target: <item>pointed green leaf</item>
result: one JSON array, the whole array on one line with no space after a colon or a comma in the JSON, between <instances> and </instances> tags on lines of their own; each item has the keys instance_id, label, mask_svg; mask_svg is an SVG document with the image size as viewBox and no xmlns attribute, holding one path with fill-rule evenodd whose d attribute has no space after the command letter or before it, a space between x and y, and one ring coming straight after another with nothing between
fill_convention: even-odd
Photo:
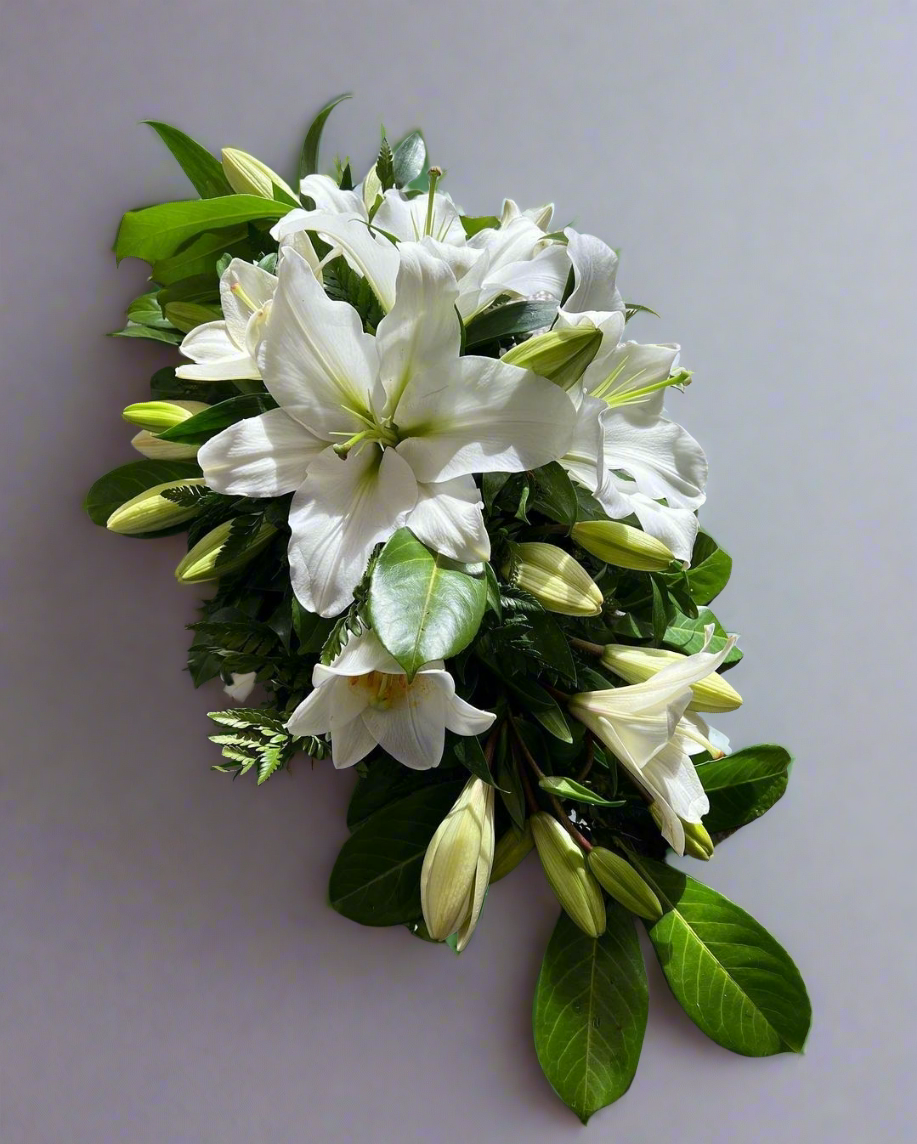
<instances>
[{"instance_id":1,"label":"pointed green leaf","mask_svg":"<svg viewBox=\"0 0 917 1144\"><path fill-rule=\"evenodd\" d=\"M466 327L466 351L470 352L481 345L528 333L552 323L557 313L557 303L548 301L516 301L497 306L473 317Z\"/></svg>"},{"instance_id":2,"label":"pointed green leaf","mask_svg":"<svg viewBox=\"0 0 917 1144\"><path fill-rule=\"evenodd\" d=\"M109 336L114 337L133 338L157 341L174 346L180 343L183 337L182 332L172 327L160 328L138 324L129 324L121 330L113 331Z\"/></svg>"},{"instance_id":3,"label":"pointed green leaf","mask_svg":"<svg viewBox=\"0 0 917 1144\"><path fill-rule=\"evenodd\" d=\"M730 578L732 566L732 557L718 546L708 534L700 531L696 540L692 557L692 567L688 570L687 575L691 596L697 604L709 604L724 589Z\"/></svg>"},{"instance_id":4,"label":"pointed green leaf","mask_svg":"<svg viewBox=\"0 0 917 1144\"><path fill-rule=\"evenodd\" d=\"M125 213L122 219L115 244L115 254L119 261L126 257L136 257L152 263L169 257L185 242L203 232L260 219L278 220L291 210L289 205L251 195L232 195L224 197L165 203Z\"/></svg>"},{"instance_id":5,"label":"pointed green leaf","mask_svg":"<svg viewBox=\"0 0 917 1144\"><path fill-rule=\"evenodd\" d=\"M189 278L199 278L205 275L216 276L217 261L225 252L238 257L247 252L247 227L243 225L205 233L190 241L187 246L170 257L154 263L151 270L151 278L164 287Z\"/></svg>"},{"instance_id":6,"label":"pointed green leaf","mask_svg":"<svg viewBox=\"0 0 917 1144\"><path fill-rule=\"evenodd\" d=\"M705 827L712 833L736 830L764 814L781 798L787 787L792 757L783 747L765 744L750 747L697 767L697 773L710 800L710 810L704 818Z\"/></svg>"},{"instance_id":7,"label":"pointed green leaf","mask_svg":"<svg viewBox=\"0 0 917 1144\"><path fill-rule=\"evenodd\" d=\"M461 788L462 783L446 783L423 788L383 808L360 825L342 847L331 874L329 888L330 905L339 913L361 924L375 926L389 926L413 921L421 916L420 873L426 849L435 831L454 802Z\"/></svg>"},{"instance_id":8,"label":"pointed green leaf","mask_svg":"<svg viewBox=\"0 0 917 1144\"><path fill-rule=\"evenodd\" d=\"M383 548L372 573L369 598L369 612L372 626L382 643L412 679L425 663L455 655L471 642L478 630L486 605L486 583L483 577L472 577L462 567L433 552L420 543L406 527L396 532Z\"/></svg>"},{"instance_id":9,"label":"pointed green leaf","mask_svg":"<svg viewBox=\"0 0 917 1144\"><path fill-rule=\"evenodd\" d=\"M578 503L576 493L571 480L565 469L557 462L552 462L532 472L535 487L531 504L531 508L560 523L570 525L576 523Z\"/></svg>"},{"instance_id":10,"label":"pointed green leaf","mask_svg":"<svg viewBox=\"0 0 917 1144\"><path fill-rule=\"evenodd\" d=\"M700 607L696 618L691 618L680 611L676 611L665 631L662 642L664 646L690 654L700 651L704 643L704 628L711 623L714 627L714 634L707 650L715 654L725 645L727 634L713 613L706 607ZM724 661L725 665L731 665L742 659L742 653L738 647L734 647Z\"/></svg>"},{"instance_id":11,"label":"pointed green leaf","mask_svg":"<svg viewBox=\"0 0 917 1144\"><path fill-rule=\"evenodd\" d=\"M753 917L711 888L662 863L641 857L633 862L659 896L665 912L660 920L646 928L671 990L688 1015L706 1035L730 1051L749 1056L766 1056L788 1051L801 1052L811 1024L811 1006L803 980L789 955Z\"/></svg>"},{"instance_id":12,"label":"pointed green leaf","mask_svg":"<svg viewBox=\"0 0 917 1144\"><path fill-rule=\"evenodd\" d=\"M322 108L309 127L302 146L299 165L299 178L318 172L318 159L320 142L323 130L328 117L333 109L341 102L351 97L350 93L345 93L333 99Z\"/></svg>"},{"instance_id":13,"label":"pointed green leaf","mask_svg":"<svg viewBox=\"0 0 917 1144\"><path fill-rule=\"evenodd\" d=\"M158 435L161 439L188 444L202 444L227 427L241 420L259 415L276 407L276 402L266 393L242 395L230 398L197 413Z\"/></svg>"},{"instance_id":14,"label":"pointed green leaf","mask_svg":"<svg viewBox=\"0 0 917 1144\"><path fill-rule=\"evenodd\" d=\"M646 974L632 915L610 900L606 906L607 930L598 940L588 937L562 912L549 943L536 987L533 1016L536 1053L544 1074L559 1097L585 1124L593 1113L619 1099L629 1088L637 1068L647 1022L648 992Z\"/></svg>"},{"instance_id":15,"label":"pointed green leaf","mask_svg":"<svg viewBox=\"0 0 917 1144\"><path fill-rule=\"evenodd\" d=\"M165 123L154 121L143 121L153 128L173 155L202 199L231 195L233 191L224 174L221 162L207 150L187 135L176 128Z\"/></svg>"},{"instance_id":16,"label":"pointed green leaf","mask_svg":"<svg viewBox=\"0 0 917 1144\"><path fill-rule=\"evenodd\" d=\"M560 776L546 776L538 781L540 788L562 799L567 799L597 806L612 807L623 805L625 800L607 800L582 784L571 778Z\"/></svg>"}]
</instances>

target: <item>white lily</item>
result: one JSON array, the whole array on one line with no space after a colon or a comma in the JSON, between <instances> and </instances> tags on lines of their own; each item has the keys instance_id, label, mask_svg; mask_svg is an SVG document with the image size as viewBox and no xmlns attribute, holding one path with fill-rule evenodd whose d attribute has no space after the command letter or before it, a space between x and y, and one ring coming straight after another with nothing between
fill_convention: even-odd
<instances>
[{"instance_id":1,"label":"white lily","mask_svg":"<svg viewBox=\"0 0 917 1144\"><path fill-rule=\"evenodd\" d=\"M581 721L610 749L657 808L661 818L663 835L678 853L684 853L684 832L681 821L698 823L709 808L709 801L689 756L705 749L722 754L711 741L708 727L700 717L685 712L693 697L692 685L718 669L736 642L731 636L717 654L703 650L665 667L644 683L574 695L569 705L570 712ZM713 626L707 628L705 649L713 633Z\"/></svg>"},{"instance_id":2,"label":"white lily","mask_svg":"<svg viewBox=\"0 0 917 1144\"><path fill-rule=\"evenodd\" d=\"M624 306L615 284L618 257L603 241L567 228L568 252L574 271L575 288L558 315L558 328L589 326L601 332L603 342L582 378L583 395L573 449L561 462L596 498L613 520L635 514L645 530L667 545L679 560L689 561L698 527L694 510L703 503L708 463L700 446L682 427L662 416L663 400L680 350L677 345L649 345L620 341L624 330Z\"/></svg>"},{"instance_id":3,"label":"white lily","mask_svg":"<svg viewBox=\"0 0 917 1144\"><path fill-rule=\"evenodd\" d=\"M294 492L289 521L292 534L289 551L293 588L304 607L327 617L348 606L374 546L405 524L426 544L457 561L476 562L490 557L480 497L471 474L492 471L516 472L543 465L567 452L576 415L568 394L534 373L488 358L460 355L460 326L455 310L457 287L451 269L416 242L402 245L396 303L373 337L363 332L359 315L349 304L328 299L305 260L289 251L279 266L279 283L263 333L259 362L264 381L280 408L231 426L202 446L198 458L210 488L224 494L269 497Z\"/></svg>"},{"instance_id":4,"label":"white lily","mask_svg":"<svg viewBox=\"0 0 917 1144\"><path fill-rule=\"evenodd\" d=\"M316 665L313 671L313 691L295 710L286 725L293 735L331 735L333 766L344 769L357 763L377 745L410 769L423 770L438 766L442 757L446 727L458 735L478 735L491 727L496 715L477 709L456 695L452 675L443 669L442 660L426 664L409 683L404 671L385 649L373 632L368 631L349 641L330 666Z\"/></svg>"},{"instance_id":5,"label":"white lily","mask_svg":"<svg viewBox=\"0 0 917 1144\"><path fill-rule=\"evenodd\" d=\"M254 689L257 678L257 671L242 673L231 673L231 683L225 684L223 690L234 702L243 703L248 699Z\"/></svg>"}]
</instances>

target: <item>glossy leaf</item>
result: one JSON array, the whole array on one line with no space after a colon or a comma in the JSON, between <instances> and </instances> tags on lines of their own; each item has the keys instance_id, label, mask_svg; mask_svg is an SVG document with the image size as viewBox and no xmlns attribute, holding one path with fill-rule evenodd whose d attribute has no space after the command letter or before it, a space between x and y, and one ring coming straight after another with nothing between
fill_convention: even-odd
<instances>
[{"instance_id":1,"label":"glossy leaf","mask_svg":"<svg viewBox=\"0 0 917 1144\"><path fill-rule=\"evenodd\" d=\"M609 800L604 798L584 785L571 778L560 776L546 776L538 781L541 789L562 799L567 799L587 804L608 807L622 806L625 800Z\"/></svg>"},{"instance_id":2,"label":"glossy leaf","mask_svg":"<svg viewBox=\"0 0 917 1144\"><path fill-rule=\"evenodd\" d=\"M133 338L156 341L174 346L181 342L183 335L180 331L171 327L161 328L138 324L129 324L122 329L112 332L109 336L114 337Z\"/></svg>"},{"instance_id":3,"label":"glossy leaf","mask_svg":"<svg viewBox=\"0 0 917 1144\"><path fill-rule=\"evenodd\" d=\"M495 216L466 216L462 215L460 220L467 238L472 237L481 230L498 228L500 224L500 219Z\"/></svg>"},{"instance_id":4,"label":"glossy leaf","mask_svg":"<svg viewBox=\"0 0 917 1144\"><path fill-rule=\"evenodd\" d=\"M732 558L706 533L700 532L696 540L692 557L692 566L687 573L689 588L692 597L697 604L709 604L724 589L730 578L732 567Z\"/></svg>"},{"instance_id":5,"label":"glossy leaf","mask_svg":"<svg viewBox=\"0 0 917 1144\"><path fill-rule=\"evenodd\" d=\"M421 175L425 167L427 154L426 147L423 137L419 131L415 131L402 140L395 149L393 158L394 180L396 186L403 187L409 184Z\"/></svg>"},{"instance_id":6,"label":"glossy leaf","mask_svg":"<svg viewBox=\"0 0 917 1144\"><path fill-rule=\"evenodd\" d=\"M544 1074L559 1097L586 1123L593 1113L619 1099L629 1088L637 1068L647 1022L648 992L646 973L632 916L615 902L606 903L607 929L599 939L588 938L563 912L549 942L536 987L533 1016L536 1053Z\"/></svg>"},{"instance_id":7,"label":"glossy leaf","mask_svg":"<svg viewBox=\"0 0 917 1144\"><path fill-rule=\"evenodd\" d=\"M552 323L557 315L557 303L549 301L515 301L487 310L471 319L467 325L465 347L467 352L488 343L528 333Z\"/></svg>"},{"instance_id":8,"label":"glossy leaf","mask_svg":"<svg viewBox=\"0 0 917 1144\"><path fill-rule=\"evenodd\" d=\"M158 484L194 477L201 477L201 470L194 461L156 460L140 460L117 468L98 479L91 487L85 499L84 506L91 520L97 525L104 526L113 512L127 501Z\"/></svg>"},{"instance_id":9,"label":"glossy leaf","mask_svg":"<svg viewBox=\"0 0 917 1144\"><path fill-rule=\"evenodd\" d=\"M372 816L389 804L405 798L421 789L446 783L464 782L467 776L444 762L438 767L423 771L413 771L381 751L359 767L362 772L355 786L347 809L346 822L349 830L354 831Z\"/></svg>"},{"instance_id":10,"label":"glossy leaf","mask_svg":"<svg viewBox=\"0 0 917 1144\"><path fill-rule=\"evenodd\" d=\"M781 798L787 787L792 758L783 747L765 744L750 747L699 766L697 772L710 801L710 810L704 817L704 824L711 833L735 830L761 816Z\"/></svg>"},{"instance_id":11,"label":"glossy leaf","mask_svg":"<svg viewBox=\"0 0 917 1144\"><path fill-rule=\"evenodd\" d=\"M118 260L128 257L136 257L153 263L171 256L182 244L204 232L261 219L275 220L283 217L291 208L285 204L251 195L231 195L225 197L165 203L125 213L122 219L115 244L115 253Z\"/></svg>"},{"instance_id":12,"label":"glossy leaf","mask_svg":"<svg viewBox=\"0 0 917 1144\"><path fill-rule=\"evenodd\" d=\"M363 925L388 926L414 921L421 916L420 873L426 849L435 831L457 797L462 783L447 783L423 788L383 808L361 825L343 845L331 873L329 888L330 905L342 915Z\"/></svg>"},{"instance_id":13,"label":"glossy leaf","mask_svg":"<svg viewBox=\"0 0 917 1144\"><path fill-rule=\"evenodd\" d=\"M691 1019L706 1035L730 1051L749 1056L766 1056L788 1051L801 1052L810 1027L811 1008L804 982L789 955L755 919L713 889L664 864L641 857L633 862L659 896L665 912L660 920L646 927L671 990Z\"/></svg>"},{"instance_id":14,"label":"glossy leaf","mask_svg":"<svg viewBox=\"0 0 917 1144\"><path fill-rule=\"evenodd\" d=\"M247 243L247 227L243 225L205 233L192 240L182 249L170 257L154 263L151 270L151 278L159 284L166 286L191 278L197 278L206 275L216 276L217 260L225 253L241 256Z\"/></svg>"},{"instance_id":15,"label":"glossy leaf","mask_svg":"<svg viewBox=\"0 0 917 1144\"><path fill-rule=\"evenodd\" d=\"M161 439L188 444L202 444L227 427L241 420L252 417L276 408L276 401L268 394L257 393L233 397L198 413L158 435Z\"/></svg>"},{"instance_id":16,"label":"glossy leaf","mask_svg":"<svg viewBox=\"0 0 917 1144\"><path fill-rule=\"evenodd\" d=\"M299 164L299 179L318 172L318 161L320 141L326 121L332 110L341 102L351 97L350 93L345 93L333 99L321 109L309 127L302 146Z\"/></svg>"},{"instance_id":17,"label":"glossy leaf","mask_svg":"<svg viewBox=\"0 0 917 1144\"><path fill-rule=\"evenodd\" d=\"M171 325L163 313L159 290L153 290L139 296L132 301L127 308L127 316L128 322L156 328L172 329Z\"/></svg>"},{"instance_id":18,"label":"glossy leaf","mask_svg":"<svg viewBox=\"0 0 917 1144\"><path fill-rule=\"evenodd\" d=\"M478 630L486 605L486 584L483 577L471 577L462 567L429 550L404 527L396 532L383 548L372 573L369 600L369 610L372 626L383 644L411 679L425 663L455 655L471 642Z\"/></svg>"},{"instance_id":19,"label":"glossy leaf","mask_svg":"<svg viewBox=\"0 0 917 1144\"><path fill-rule=\"evenodd\" d=\"M722 649L726 641L727 634L712 612L707 607L700 607L696 618L689 617L681 611L677 611L665 630L662 642L664 646L689 654L701 651L705 636L704 631L706 626L714 624L714 633L708 651L715 653ZM725 665L731 665L742 659L742 651L735 646L724 661Z\"/></svg>"},{"instance_id":20,"label":"glossy leaf","mask_svg":"<svg viewBox=\"0 0 917 1144\"><path fill-rule=\"evenodd\" d=\"M556 461L533 471L534 489L530 507L557 522L568 525L576 524L578 505L576 491L570 478L565 469Z\"/></svg>"},{"instance_id":21,"label":"glossy leaf","mask_svg":"<svg viewBox=\"0 0 917 1144\"><path fill-rule=\"evenodd\" d=\"M223 171L221 162L202 146L187 135L173 126L157 121L143 121L156 132L177 161L202 199L231 195L233 191Z\"/></svg>"}]
</instances>

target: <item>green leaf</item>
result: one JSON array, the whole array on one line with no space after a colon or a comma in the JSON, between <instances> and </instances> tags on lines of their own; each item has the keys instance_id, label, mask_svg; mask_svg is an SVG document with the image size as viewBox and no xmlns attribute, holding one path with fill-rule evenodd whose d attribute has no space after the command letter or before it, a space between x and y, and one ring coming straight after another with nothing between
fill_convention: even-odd
<instances>
[{"instance_id":1,"label":"green leaf","mask_svg":"<svg viewBox=\"0 0 917 1144\"><path fill-rule=\"evenodd\" d=\"M373 755L368 762L359 765L358 770L363 772L354 788L347 811L346 822L349 830L354 831L372 816L389 804L405 798L421 789L445 783L464 782L464 776L445 763L425 771L413 771L386 754Z\"/></svg>"},{"instance_id":2,"label":"green leaf","mask_svg":"<svg viewBox=\"0 0 917 1144\"><path fill-rule=\"evenodd\" d=\"M175 346L181 342L183 336L180 331L170 326L166 328L158 328L137 324L129 324L120 331L113 331L109 336L151 340Z\"/></svg>"},{"instance_id":3,"label":"green leaf","mask_svg":"<svg viewBox=\"0 0 917 1144\"><path fill-rule=\"evenodd\" d=\"M346 93L334 98L322 108L309 127L302 146L299 164L299 178L318 172L318 159L320 142L325 123L332 110L341 102L351 97L350 93Z\"/></svg>"},{"instance_id":4,"label":"green leaf","mask_svg":"<svg viewBox=\"0 0 917 1144\"><path fill-rule=\"evenodd\" d=\"M632 916L616 903L607 902L607 930L598 940L588 937L562 912L548 945L536 987L533 1014L535 1046L540 1066L556 1094L585 1124L595 1112L619 1099L629 1088L637 1068L647 1022L648 992L646 973Z\"/></svg>"},{"instance_id":5,"label":"green leaf","mask_svg":"<svg viewBox=\"0 0 917 1144\"><path fill-rule=\"evenodd\" d=\"M661 863L644 858L633 860L658 895L666 912L659 921L646 928L673 994L697 1026L714 1041L733 1052L749 1056L766 1056L788 1051L801 1052L811 1024L811 1006L803 980L789 955L753 917L711 888Z\"/></svg>"},{"instance_id":6,"label":"green leaf","mask_svg":"<svg viewBox=\"0 0 917 1144\"><path fill-rule=\"evenodd\" d=\"M553 520L563 524L571 525L576 523L578 504L575 488L566 471L557 461L551 463L533 471L534 491L531 507Z\"/></svg>"},{"instance_id":7,"label":"green leaf","mask_svg":"<svg viewBox=\"0 0 917 1144\"><path fill-rule=\"evenodd\" d=\"M217 306L206 306L193 302L177 302L165 304L165 315L172 325L183 332L188 333L203 324L221 320L223 311Z\"/></svg>"},{"instance_id":8,"label":"green leaf","mask_svg":"<svg viewBox=\"0 0 917 1144\"><path fill-rule=\"evenodd\" d=\"M495 571L491 563L487 563L484 570L485 578L487 605L496 615L498 622L502 620L502 613L501 592L499 582Z\"/></svg>"},{"instance_id":9,"label":"green leaf","mask_svg":"<svg viewBox=\"0 0 917 1144\"><path fill-rule=\"evenodd\" d=\"M665 646L690 654L700 651L704 643L704 630L707 625L714 625L714 633L707 650L712 653L718 652L725 645L727 634L709 607L700 607L696 618L691 618L678 610L667 626L662 641ZM731 665L742 659L742 653L738 647L734 647L724 661L724 665Z\"/></svg>"},{"instance_id":10,"label":"green leaf","mask_svg":"<svg viewBox=\"0 0 917 1144\"><path fill-rule=\"evenodd\" d=\"M155 485L191 477L201 477L201 470L194 461L158 460L141 460L118 467L98 479L91 487L85 499L84 506L91 520L97 525L105 526L112 513L124 503Z\"/></svg>"},{"instance_id":11,"label":"green leaf","mask_svg":"<svg viewBox=\"0 0 917 1144\"><path fill-rule=\"evenodd\" d=\"M658 646L665 636L667 627L667 619L666 596L659 578L651 575L650 580L652 599L651 621L654 646Z\"/></svg>"},{"instance_id":12,"label":"green leaf","mask_svg":"<svg viewBox=\"0 0 917 1144\"><path fill-rule=\"evenodd\" d=\"M335 621L320 616L305 609L294 596L291 603L293 628L300 646L299 650L301 654L319 654Z\"/></svg>"},{"instance_id":13,"label":"green leaf","mask_svg":"<svg viewBox=\"0 0 917 1144\"><path fill-rule=\"evenodd\" d=\"M271 395L258 393L233 397L198 413L158 435L161 439L188 444L202 444L230 425L249 417L253 417L277 407Z\"/></svg>"},{"instance_id":14,"label":"green leaf","mask_svg":"<svg viewBox=\"0 0 917 1144\"><path fill-rule=\"evenodd\" d=\"M533 612L529 617L531 649L538 655L548 670L575 684L577 680L576 664L568 641L564 632L555 618L548 612Z\"/></svg>"},{"instance_id":15,"label":"green leaf","mask_svg":"<svg viewBox=\"0 0 917 1144\"><path fill-rule=\"evenodd\" d=\"M472 775L480 779L489 785L496 786L494 778L481 745L480 739L476 736L457 737L452 748L456 758Z\"/></svg>"},{"instance_id":16,"label":"green leaf","mask_svg":"<svg viewBox=\"0 0 917 1144\"><path fill-rule=\"evenodd\" d=\"M447 783L423 788L380 810L359 827L343 845L331 874L329 888L330 905L342 915L363 925L386 926L409 922L421 917L420 888L420 873L426 849L435 831L456 799L461 783Z\"/></svg>"},{"instance_id":17,"label":"green leaf","mask_svg":"<svg viewBox=\"0 0 917 1144\"><path fill-rule=\"evenodd\" d=\"M122 218L115 244L116 258L135 257L154 263L170 256L184 243L203 232L260 219L280 219L291 210L289 205L251 195L232 195L225 197L165 203L126 213Z\"/></svg>"},{"instance_id":18,"label":"green leaf","mask_svg":"<svg viewBox=\"0 0 917 1144\"><path fill-rule=\"evenodd\" d=\"M597 806L612 807L623 805L625 800L607 800L582 784L571 778L559 776L546 776L539 780L539 786L544 790L558 797Z\"/></svg>"},{"instance_id":19,"label":"green leaf","mask_svg":"<svg viewBox=\"0 0 917 1144\"><path fill-rule=\"evenodd\" d=\"M466 237L470 238L480 231L486 229L495 229L499 227L500 223L500 219L496 216L464 216L463 214L460 218Z\"/></svg>"},{"instance_id":20,"label":"green leaf","mask_svg":"<svg viewBox=\"0 0 917 1144\"><path fill-rule=\"evenodd\" d=\"M395 179L393 155L387 139L383 133L382 140L375 166L376 174L381 186L383 193L394 186Z\"/></svg>"},{"instance_id":21,"label":"green leaf","mask_svg":"<svg viewBox=\"0 0 917 1144\"><path fill-rule=\"evenodd\" d=\"M486 605L486 584L484 578L470 577L463 567L427 550L407 528L401 528L385 545L374 567L370 583L369 612L372 626L382 643L411 679L425 663L455 655L471 642L478 630Z\"/></svg>"},{"instance_id":22,"label":"green leaf","mask_svg":"<svg viewBox=\"0 0 917 1144\"><path fill-rule=\"evenodd\" d=\"M426 144L420 131L415 131L407 136L399 143L394 152L393 161L394 182L397 187L403 187L412 182L423 173L426 161Z\"/></svg>"},{"instance_id":23,"label":"green leaf","mask_svg":"<svg viewBox=\"0 0 917 1144\"><path fill-rule=\"evenodd\" d=\"M524 700L527 713L531 714L551 734L566 743L573 743L573 737L566 719L555 699L539 684L532 678L522 675L507 677L503 680L504 684Z\"/></svg>"},{"instance_id":24,"label":"green leaf","mask_svg":"<svg viewBox=\"0 0 917 1144\"><path fill-rule=\"evenodd\" d=\"M692 560L692 566L687 573L689 588L692 597L697 604L709 604L724 589L730 578L732 567L732 559L707 533L699 532L695 543Z\"/></svg>"},{"instance_id":25,"label":"green leaf","mask_svg":"<svg viewBox=\"0 0 917 1144\"><path fill-rule=\"evenodd\" d=\"M781 798L787 787L793 757L783 747L764 744L746 748L733 754L698 766L697 772L710 801L710 810L704 818L705 827L712 833L736 830L764 814Z\"/></svg>"},{"instance_id":26,"label":"green leaf","mask_svg":"<svg viewBox=\"0 0 917 1144\"><path fill-rule=\"evenodd\" d=\"M127 318L130 323L159 328L173 329L170 322L163 314L159 290L152 290L137 297L130 303L127 309Z\"/></svg>"},{"instance_id":27,"label":"green leaf","mask_svg":"<svg viewBox=\"0 0 917 1144\"><path fill-rule=\"evenodd\" d=\"M494 307L472 318L466 327L466 352L488 343L530 333L553 322L557 313L557 303L548 301L516 301Z\"/></svg>"},{"instance_id":28,"label":"green leaf","mask_svg":"<svg viewBox=\"0 0 917 1144\"><path fill-rule=\"evenodd\" d=\"M202 199L231 195L233 191L225 176L221 163L207 150L187 135L176 128L164 123L155 121L143 121L153 128L173 155Z\"/></svg>"},{"instance_id":29,"label":"green leaf","mask_svg":"<svg viewBox=\"0 0 917 1144\"><path fill-rule=\"evenodd\" d=\"M197 278L205 275L216 276L217 260L225 253L239 255L247 251L247 226L237 226L201 234L169 258L162 259L154 263L151 270L151 279L164 286L170 285L189 278Z\"/></svg>"}]
</instances>

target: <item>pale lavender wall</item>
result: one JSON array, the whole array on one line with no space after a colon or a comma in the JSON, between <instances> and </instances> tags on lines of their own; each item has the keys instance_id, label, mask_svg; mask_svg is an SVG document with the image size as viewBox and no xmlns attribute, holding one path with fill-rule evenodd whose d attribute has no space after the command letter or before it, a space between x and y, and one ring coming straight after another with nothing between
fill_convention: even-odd
<instances>
[{"instance_id":1,"label":"pale lavender wall","mask_svg":"<svg viewBox=\"0 0 917 1144\"><path fill-rule=\"evenodd\" d=\"M407 3L6 0L2 41L2 485L4 588L0 1086L0 1136L5 1144L290 1144L609 1141L738 1144L898 1139L910 1123L914 1055L912 654L913 432L915 5L905 2ZM181 670L193 599L171 580L180 542L145 545L104 535L80 514L80 495L95 475L132 457L119 415L166 353L104 338L143 279L137 263L116 268L108 249L121 210L188 192L184 180L140 118L172 120L213 147L238 144L286 170L311 112L330 95L353 86L359 95L332 118L327 142L368 163L381 117L393 135L421 122L458 200L474 213L493 210L507 193L529 204L556 198L560 215L622 247L625 295L658 309L663 321L642 320L637 337L681 340L697 380L676 410L708 448L713 470L704 522L736 556L736 573L720 609L748 653L737 675L748 704L726 724L738 746L773 736L799 755L787 801L727 844L704 875L771 926L799 960L817 1013L807 1057L746 1061L712 1046L680 1013L653 969L650 1030L633 1092L583 1132L542 1081L529 1043L529 995L555 909L534 865L495 888L482 928L461 960L397 931L360 930L324 906L325 881L343 832L350 778L305 765L259 789L209 773L206 712L220 697L193 691Z\"/></svg>"}]
</instances>

